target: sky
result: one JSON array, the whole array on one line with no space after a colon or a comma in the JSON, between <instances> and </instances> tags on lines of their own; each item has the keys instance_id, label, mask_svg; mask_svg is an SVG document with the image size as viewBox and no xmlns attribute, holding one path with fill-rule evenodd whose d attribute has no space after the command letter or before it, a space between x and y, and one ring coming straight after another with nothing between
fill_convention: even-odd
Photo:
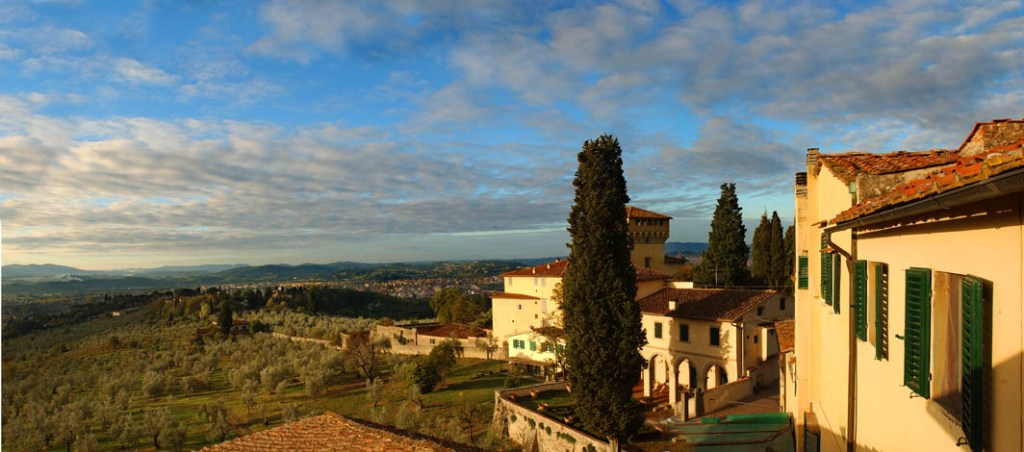
<instances>
[{"instance_id":1,"label":"sky","mask_svg":"<svg viewBox=\"0 0 1024 452\"><path fill-rule=\"evenodd\" d=\"M735 182L749 234L762 212L778 211L787 225L793 220L793 174L802 170L806 148L819 147L825 152L956 149L977 121L1024 117L1024 6L1018 1L743 1L727 2L626 0L621 2L437 1L0 1L0 214L3 264L53 263L95 269L224 263L378 262L558 256L567 254L566 219L573 200L572 179L582 142L609 133L620 139L631 204L673 216L671 241L705 241L721 183Z\"/></svg>"}]
</instances>

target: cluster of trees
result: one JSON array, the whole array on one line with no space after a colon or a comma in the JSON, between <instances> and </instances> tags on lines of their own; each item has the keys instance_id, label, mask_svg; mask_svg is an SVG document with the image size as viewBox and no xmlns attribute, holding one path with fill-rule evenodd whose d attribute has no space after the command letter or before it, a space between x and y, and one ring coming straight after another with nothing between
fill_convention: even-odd
<instances>
[{"instance_id":1,"label":"cluster of trees","mask_svg":"<svg viewBox=\"0 0 1024 452\"><path fill-rule=\"evenodd\" d=\"M795 254L795 226L788 226L784 236L781 221L777 213L773 210L770 221L766 212L762 214L760 222L753 235L751 250L751 277L754 284L764 285L774 289L782 289L792 285L791 275L793 275Z\"/></svg>"},{"instance_id":2,"label":"cluster of trees","mask_svg":"<svg viewBox=\"0 0 1024 452\"><path fill-rule=\"evenodd\" d=\"M791 225L783 236L781 220L775 211L770 219L765 212L753 235L752 248L745 243L746 229L742 220L742 212L733 183L721 184L721 193L712 219L707 250L702 253L701 261L694 269L694 280L697 284L708 287L765 286L776 289L790 287L792 282L795 241L795 230ZM752 262L748 268L748 257Z\"/></svg>"},{"instance_id":3,"label":"cluster of trees","mask_svg":"<svg viewBox=\"0 0 1024 452\"><path fill-rule=\"evenodd\" d=\"M458 323L476 326L488 326L491 322L491 301L487 296L468 294L456 288L445 288L436 292L429 302L429 306L433 311L438 321L442 323Z\"/></svg>"}]
</instances>

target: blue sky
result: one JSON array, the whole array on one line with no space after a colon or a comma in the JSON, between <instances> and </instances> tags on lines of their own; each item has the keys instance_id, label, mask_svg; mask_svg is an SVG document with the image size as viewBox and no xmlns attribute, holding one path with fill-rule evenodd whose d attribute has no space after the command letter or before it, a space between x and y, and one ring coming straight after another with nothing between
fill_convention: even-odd
<instances>
[{"instance_id":1,"label":"blue sky","mask_svg":"<svg viewBox=\"0 0 1024 452\"><path fill-rule=\"evenodd\" d=\"M563 256L576 155L584 141L608 132L620 138L632 204L674 216L671 241L704 241L721 182L734 182L750 225L767 208L792 222L792 175L801 169L805 149L878 151L956 148L976 121L1024 116L1024 12L1020 2L851 2L735 1L510 2L440 1L273 1L0 2L0 211L3 263L57 263L93 269L208 263L375 261Z\"/></svg>"}]
</instances>

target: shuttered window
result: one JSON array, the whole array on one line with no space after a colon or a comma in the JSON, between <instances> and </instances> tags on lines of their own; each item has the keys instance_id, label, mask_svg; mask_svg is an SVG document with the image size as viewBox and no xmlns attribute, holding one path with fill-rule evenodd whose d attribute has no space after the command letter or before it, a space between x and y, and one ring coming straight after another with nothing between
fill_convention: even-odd
<instances>
[{"instance_id":1,"label":"shuttered window","mask_svg":"<svg viewBox=\"0 0 1024 452\"><path fill-rule=\"evenodd\" d=\"M809 277L808 258L805 254L798 257L798 289L808 289L809 285Z\"/></svg>"},{"instance_id":2,"label":"shuttered window","mask_svg":"<svg viewBox=\"0 0 1024 452\"><path fill-rule=\"evenodd\" d=\"M821 287L820 293L826 304L832 304L832 259L830 254L825 252L820 252L820 265L821 263L820 282ZM821 249L825 249L826 245L825 234L821 234Z\"/></svg>"},{"instance_id":3,"label":"shuttered window","mask_svg":"<svg viewBox=\"0 0 1024 452\"><path fill-rule=\"evenodd\" d=\"M803 452L820 452L820 428L817 422L816 417L811 411L804 414L804 443Z\"/></svg>"},{"instance_id":4,"label":"shuttered window","mask_svg":"<svg viewBox=\"0 0 1024 452\"><path fill-rule=\"evenodd\" d=\"M881 263L875 265L875 338L876 352L875 357L877 360L888 359L888 271L887 264Z\"/></svg>"},{"instance_id":5,"label":"shuttered window","mask_svg":"<svg viewBox=\"0 0 1024 452\"><path fill-rule=\"evenodd\" d=\"M930 370L931 285L931 273L929 269L917 268L906 269L906 318L904 336L905 347L904 384L914 392L926 398L930 396L929 376Z\"/></svg>"},{"instance_id":6,"label":"shuttered window","mask_svg":"<svg viewBox=\"0 0 1024 452\"><path fill-rule=\"evenodd\" d=\"M654 337L659 339L662 338L663 330L662 332L663 328L662 323L658 322L657 321L654 325Z\"/></svg>"},{"instance_id":7,"label":"shuttered window","mask_svg":"<svg viewBox=\"0 0 1024 452\"><path fill-rule=\"evenodd\" d=\"M833 274L833 279L831 283L833 294L832 293L833 304L832 304L835 314L840 314L840 291L841 283L840 285L842 262L842 257L836 253L832 255L833 260L832 264Z\"/></svg>"},{"instance_id":8,"label":"shuttered window","mask_svg":"<svg viewBox=\"0 0 1024 452\"><path fill-rule=\"evenodd\" d=\"M863 341L867 341L867 314L868 268L867 261L859 260L855 262L853 282L854 286L854 324L856 337Z\"/></svg>"},{"instance_id":9,"label":"shuttered window","mask_svg":"<svg viewBox=\"0 0 1024 452\"><path fill-rule=\"evenodd\" d=\"M537 345L535 341L531 341L529 342L530 350L532 351L536 351L537 349Z\"/></svg>"},{"instance_id":10,"label":"shuttered window","mask_svg":"<svg viewBox=\"0 0 1024 452\"><path fill-rule=\"evenodd\" d=\"M961 396L962 402L961 425L972 451L982 451L983 413L983 398L984 340L985 323L984 318L985 305L982 279L967 275L961 282L962 306L962 355L962 381Z\"/></svg>"}]
</instances>

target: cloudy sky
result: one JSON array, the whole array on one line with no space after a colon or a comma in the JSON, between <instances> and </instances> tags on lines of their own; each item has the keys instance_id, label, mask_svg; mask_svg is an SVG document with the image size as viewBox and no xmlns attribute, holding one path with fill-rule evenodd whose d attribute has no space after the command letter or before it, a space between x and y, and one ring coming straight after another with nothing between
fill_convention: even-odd
<instances>
[{"instance_id":1,"label":"cloudy sky","mask_svg":"<svg viewBox=\"0 0 1024 452\"><path fill-rule=\"evenodd\" d=\"M778 210L787 223L793 218L792 181L809 146L829 151L956 148L976 121L1024 116L1024 9L1019 1L818 2L782 1L699 2L629 0L617 3L501 1L276 1L0 2L0 213L3 263L57 263L93 269L208 263L284 263L530 257L564 255L575 158L584 140L611 132L622 144L632 204L673 215L672 241L704 241L721 182L735 181L745 216L753 223L763 210Z\"/></svg>"}]
</instances>

